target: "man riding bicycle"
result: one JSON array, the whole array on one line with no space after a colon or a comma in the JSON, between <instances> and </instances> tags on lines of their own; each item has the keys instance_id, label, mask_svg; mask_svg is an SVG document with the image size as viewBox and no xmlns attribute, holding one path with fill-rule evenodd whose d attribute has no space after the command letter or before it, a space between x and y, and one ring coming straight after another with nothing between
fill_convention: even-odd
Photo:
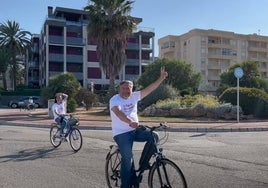
<instances>
[{"instance_id":1,"label":"man riding bicycle","mask_svg":"<svg viewBox=\"0 0 268 188\"><path fill-rule=\"evenodd\" d=\"M131 81L127 80L121 82L119 88L119 93L113 96L110 100L110 114L111 116L113 137L119 148L122 157L121 170L121 188L130 188L132 184L131 179L135 179L134 175L135 175L134 169L133 156L132 149L134 141L142 142L146 142L140 160L140 164L144 167L149 166L149 160L154 151L150 150L150 146L153 141L153 137L147 129L137 129L139 124L138 117L137 112L138 114L137 106L139 101L148 95L157 88L168 75L164 68L162 66L160 76L157 80L144 89L140 91L132 91L133 87L133 83Z\"/></svg>"},{"instance_id":2,"label":"man riding bicycle","mask_svg":"<svg viewBox=\"0 0 268 188\"><path fill-rule=\"evenodd\" d=\"M53 114L55 122L60 125L61 125L60 132L61 136L64 136L64 132L63 131L65 127L68 129L68 121L66 117L65 118L66 112L66 111L68 95L64 93L57 93L55 96L55 102L52 107Z\"/></svg>"}]
</instances>

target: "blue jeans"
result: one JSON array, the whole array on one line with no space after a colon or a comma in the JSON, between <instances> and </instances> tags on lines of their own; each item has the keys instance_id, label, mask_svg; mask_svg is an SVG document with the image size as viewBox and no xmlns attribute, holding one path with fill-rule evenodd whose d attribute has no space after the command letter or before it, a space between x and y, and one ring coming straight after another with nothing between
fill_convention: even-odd
<instances>
[{"instance_id":1,"label":"blue jeans","mask_svg":"<svg viewBox=\"0 0 268 188\"><path fill-rule=\"evenodd\" d=\"M142 157L144 155L147 149L146 148L152 144L154 138L148 129L144 130L137 128L138 129L129 132L118 135L115 136L114 139L118 146L120 150L120 153L122 157L121 162L121 188L131 188L132 182L130 181L136 179L136 174L135 172L133 155L132 150L134 141L141 142L146 142L142 153ZM145 161L148 162L150 161Z\"/></svg>"},{"instance_id":2,"label":"blue jeans","mask_svg":"<svg viewBox=\"0 0 268 188\"><path fill-rule=\"evenodd\" d=\"M68 123L68 119L65 117L60 116L56 118L55 121L56 123L60 125L60 133L63 133L64 128L66 127L68 133L69 128Z\"/></svg>"}]
</instances>

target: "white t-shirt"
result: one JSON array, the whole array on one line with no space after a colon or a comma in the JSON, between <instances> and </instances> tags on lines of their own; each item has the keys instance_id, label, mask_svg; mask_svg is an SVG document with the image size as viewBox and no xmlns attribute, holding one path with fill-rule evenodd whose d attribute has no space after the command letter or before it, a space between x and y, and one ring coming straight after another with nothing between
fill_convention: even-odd
<instances>
[{"instance_id":1,"label":"white t-shirt","mask_svg":"<svg viewBox=\"0 0 268 188\"><path fill-rule=\"evenodd\" d=\"M64 100L63 99L61 104L55 103L53 104L52 108L54 119L55 120L58 116L55 112L56 109L58 113L61 114L66 114L66 110L65 105L66 101Z\"/></svg>"},{"instance_id":2,"label":"white t-shirt","mask_svg":"<svg viewBox=\"0 0 268 188\"><path fill-rule=\"evenodd\" d=\"M131 96L127 99L122 98L119 94L114 95L110 100L110 111L112 126L112 130L113 136L114 136L127 132L134 130L134 128L130 127L129 124L126 123L120 120L114 113L111 109L111 108L115 106L119 107L124 114L133 120L133 121L138 122L138 117L137 112L138 114L137 104L141 97L141 95L140 91L135 91L137 92L133 92Z\"/></svg>"}]
</instances>

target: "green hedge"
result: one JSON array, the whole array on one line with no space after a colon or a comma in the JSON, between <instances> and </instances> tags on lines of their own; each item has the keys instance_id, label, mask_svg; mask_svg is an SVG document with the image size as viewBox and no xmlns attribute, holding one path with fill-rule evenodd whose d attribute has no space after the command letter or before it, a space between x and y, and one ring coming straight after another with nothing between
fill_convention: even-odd
<instances>
[{"instance_id":1,"label":"green hedge","mask_svg":"<svg viewBox=\"0 0 268 188\"><path fill-rule=\"evenodd\" d=\"M2 91L1 94L3 96L40 96L41 92L41 90L39 89L22 89L24 90L8 91Z\"/></svg>"},{"instance_id":2,"label":"green hedge","mask_svg":"<svg viewBox=\"0 0 268 188\"><path fill-rule=\"evenodd\" d=\"M242 109L244 114L246 115L250 115L251 114L259 118L267 118L268 116L268 94L262 90L254 88L245 88L241 87L239 91L239 104ZM234 105L237 105L237 89L236 87L232 87L225 90L219 97L220 102L230 103Z\"/></svg>"}]
</instances>

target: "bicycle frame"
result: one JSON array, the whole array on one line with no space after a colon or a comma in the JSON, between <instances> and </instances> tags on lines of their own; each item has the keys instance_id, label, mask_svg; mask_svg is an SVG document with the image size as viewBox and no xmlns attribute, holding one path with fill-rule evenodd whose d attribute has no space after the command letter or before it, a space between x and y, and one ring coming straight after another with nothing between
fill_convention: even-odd
<instances>
[{"instance_id":1,"label":"bicycle frame","mask_svg":"<svg viewBox=\"0 0 268 188\"><path fill-rule=\"evenodd\" d=\"M162 153L163 152L163 148L160 147L158 134L155 132L157 134L153 134L154 130L155 130L161 127L164 127L165 132L166 132L165 128L167 127L166 124L164 124L160 123L160 126L156 127L150 127L144 126L150 129L150 133L153 135L154 141L154 145L156 148L156 152L151 156L155 158L155 161L152 166L159 161L164 157ZM117 145L110 145L110 150L107 155L106 158L106 160L108 160L110 156L118 152L118 156L117 154L115 161L116 160L120 161L118 163L114 163L118 166L113 166L112 169L118 169L118 168L121 164L121 160L119 157L120 153L119 149ZM140 184L142 181L142 177L145 170L139 170L140 168L139 166L138 170L135 170L137 179L136 180L136 184ZM118 171L114 170L111 178L114 180L118 180L117 179L116 177L120 177L120 171ZM149 169L145 169L150 171L150 167ZM166 136L167 135L163 136L166 137ZM117 185L117 182L116 183Z\"/></svg>"}]
</instances>

